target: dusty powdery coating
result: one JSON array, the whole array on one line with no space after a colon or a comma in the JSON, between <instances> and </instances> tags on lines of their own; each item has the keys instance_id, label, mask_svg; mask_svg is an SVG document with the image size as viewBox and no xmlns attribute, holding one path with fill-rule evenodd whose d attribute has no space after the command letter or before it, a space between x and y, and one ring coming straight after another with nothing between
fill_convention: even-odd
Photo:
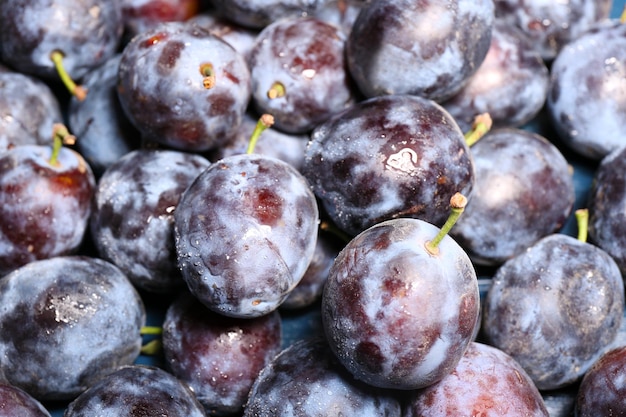
<instances>
[{"instance_id":1,"label":"dusty powdery coating","mask_svg":"<svg viewBox=\"0 0 626 417\"><path fill-rule=\"evenodd\" d=\"M482 328L488 343L511 355L526 371L539 389L544 390L562 388L578 381L615 339L620 328L624 311L624 284L617 265L607 253L597 247L563 234L554 234L542 239L523 253L508 261L498 269L484 303Z\"/></svg>"},{"instance_id":2,"label":"dusty powdery coating","mask_svg":"<svg viewBox=\"0 0 626 417\"><path fill-rule=\"evenodd\" d=\"M530 417L548 417L549 414L540 393L528 375L516 361L504 352L488 345L471 342L454 371L435 384L410 394L403 417L416 417L420 416L439 417L459 416L464 415L486 417L519 416Z\"/></svg>"},{"instance_id":3,"label":"dusty powdery coating","mask_svg":"<svg viewBox=\"0 0 626 417\"><path fill-rule=\"evenodd\" d=\"M358 379L377 387L408 390L423 388L438 381L454 369L471 340L478 320L479 308L478 286L473 266L464 251L448 235L441 241L438 255L428 253L423 245L436 236L440 229L428 223L415 219L394 219L375 225L355 237L337 256L325 286L322 301L322 319L328 342L342 364Z\"/></svg>"},{"instance_id":4,"label":"dusty powdery coating","mask_svg":"<svg viewBox=\"0 0 626 417\"><path fill-rule=\"evenodd\" d=\"M256 0L252 1L248 0L222 0L216 10L220 16L246 27L254 29L261 29L278 20L285 18L294 18L314 15L316 11L322 8L329 0Z\"/></svg>"},{"instance_id":5,"label":"dusty powdery coating","mask_svg":"<svg viewBox=\"0 0 626 417\"><path fill-rule=\"evenodd\" d=\"M177 149L195 151L205 151L226 143L234 134L235 128L240 124L250 98L250 73L242 55L226 42L197 25L169 21L138 35L124 48L120 62L118 92L122 106L131 121L148 139Z\"/></svg>"},{"instance_id":6,"label":"dusty powdery coating","mask_svg":"<svg viewBox=\"0 0 626 417\"><path fill-rule=\"evenodd\" d=\"M313 338L300 340L284 350L261 371L250 392L250 396L244 410L243 417L333 417L337 416L348 417L379 416L398 417L402 414L399 399L388 392L381 391L354 379L336 359L323 339Z\"/></svg>"},{"instance_id":7,"label":"dusty powdery coating","mask_svg":"<svg viewBox=\"0 0 626 417\"><path fill-rule=\"evenodd\" d=\"M277 308L302 278L312 258L317 238L319 215L316 201L305 178L289 164L274 158L253 154L228 157L214 163L193 182L184 194L174 213L176 246L179 265L189 289L208 307L216 312L235 317L253 317L263 315Z\"/></svg>"},{"instance_id":8,"label":"dusty powdery coating","mask_svg":"<svg viewBox=\"0 0 626 417\"><path fill-rule=\"evenodd\" d=\"M485 265L498 265L523 251L538 240L562 227L570 213L575 199L573 178L567 160L555 146L542 136L522 129L498 129L491 132L471 147L476 175L476 179L472 193L464 213L452 229L451 234L468 253L473 262Z\"/></svg>"},{"instance_id":9,"label":"dusty powdery coating","mask_svg":"<svg viewBox=\"0 0 626 417\"><path fill-rule=\"evenodd\" d=\"M379 0L364 8L355 21L347 43L346 54L350 72L364 95L368 97L389 94L415 94L440 102L454 95L478 68L485 57L489 48L494 16L494 4L492 0L438 0L417 2L413 0Z\"/></svg>"},{"instance_id":10,"label":"dusty powdery coating","mask_svg":"<svg viewBox=\"0 0 626 417\"><path fill-rule=\"evenodd\" d=\"M596 160L600 160L612 151L626 145L626 59L626 25L615 19L598 25L563 48L554 61L551 68L550 91L548 97L548 110L554 126L565 144L583 156Z\"/></svg>"},{"instance_id":11,"label":"dusty powdery coating","mask_svg":"<svg viewBox=\"0 0 626 417\"><path fill-rule=\"evenodd\" d=\"M519 27L530 39L534 47L541 55L544 60L549 61L554 58L562 47L582 34L593 26L597 22L610 16L612 0L573 0L555 1L533 0L495 0L496 12L497 19L501 20L510 25Z\"/></svg>"},{"instance_id":12,"label":"dusty powdery coating","mask_svg":"<svg viewBox=\"0 0 626 417\"><path fill-rule=\"evenodd\" d=\"M23 389L39 400L67 400L75 397L99 379L123 365L130 364L138 357L142 342L140 330L145 323L146 316L142 300L124 274L112 264L96 258L80 257L57 257L33 262L18 269L0 280L0 329L0 368L9 382Z\"/></svg>"},{"instance_id":13,"label":"dusty powdery coating","mask_svg":"<svg viewBox=\"0 0 626 417\"><path fill-rule=\"evenodd\" d=\"M575 410L577 417L594 417L604 415L609 416L613 415L617 416L626 414L626 347L622 346L609 351L597 360L584 376L577 392Z\"/></svg>"},{"instance_id":14,"label":"dusty powdery coating","mask_svg":"<svg viewBox=\"0 0 626 417\"><path fill-rule=\"evenodd\" d=\"M457 191L469 197L474 183L474 168L470 153L462 133L453 119L443 108L430 100L406 94L379 97L360 102L344 112L333 117L314 131L307 149L302 170L332 220L347 233L355 235L375 223L398 216L419 218L441 226L448 216L450 199Z\"/></svg>"},{"instance_id":15,"label":"dusty powdery coating","mask_svg":"<svg viewBox=\"0 0 626 417\"><path fill-rule=\"evenodd\" d=\"M64 66L72 79L80 79L90 70L98 67L114 54L119 45L123 29L121 5L118 0L102 2L98 0L3 0L0 5L0 59L21 72L58 80L58 74L49 55L57 49L64 54Z\"/></svg>"},{"instance_id":16,"label":"dusty powdery coating","mask_svg":"<svg viewBox=\"0 0 626 417\"><path fill-rule=\"evenodd\" d=\"M107 169L99 181L96 189L90 225L91 236L100 256L118 266L138 288L154 292L167 292L184 284L177 266L174 240L174 212L183 192L210 163L203 156L171 150L151 150L143 149L130 152Z\"/></svg>"},{"instance_id":17,"label":"dusty powdery coating","mask_svg":"<svg viewBox=\"0 0 626 417\"><path fill-rule=\"evenodd\" d=\"M17 387L6 382L0 382L0 415L7 417L50 417L50 413L46 409L41 403L25 391Z\"/></svg>"},{"instance_id":18,"label":"dusty powdery coating","mask_svg":"<svg viewBox=\"0 0 626 417\"><path fill-rule=\"evenodd\" d=\"M69 101L67 113L70 131L79 138L76 143L76 148L88 162L96 174L100 176L105 169L127 153L141 146L141 135L130 122L124 113L119 102L116 88L119 64L121 57L118 53L102 65L86 74L82 81L81 85L89 90L85 99L81 101L74 96Z\"/></svg>"},{"instance_id":19,"label":"dusty powdery coating","mask_svg":"<svg viewBox=\"0 0 626 417\"><path fill-rule=\"evenodd\" d=\"M308 132L334 114L345 109L355 102L344 58L345 37L339 28L314 18L280 20L266 27L258 36L248 56L248 63L251 73L252 97L254 105L259 113L269 113L274 116L275 128L292 133L303 133ZM284 95L273 98L267 95L277 82L285 90Z\"/></svg>"},{"instance_id":20,"label":"dusty powdery coating","mask_svg":"<svg viewBox=\"0 0 626 417\"><path fill-rule=\"evenodd\" d=\"M462 131L467 132L472 126L476 115L488 113L492 119L494 127L517 127L532 119L543 107L548 93L549 75L548 69L541 57L527 38L517 27L507 24L497 19L493 29L490 48L483 62L464 87L455 95L443 104L460 126Z\"/></svg>"},{"instance_id":21,"label":"dusty powdery coating","mask_svg":"<svg viewBox=\"0 0 626 417\"><path fill-rule=\"evenodd\" d=\"M188 386L166 371L152 366L136 365L129 365L122 368L100 380L70 403L63 417L118 417L122 416L135 417L157 416L178 417L206 417L204 410Z\"/></svg>"},{"instance_id":22,"label":"dusty powdery coating","mask_svg":"<svg viewBox=\"0 0 626 417\"><path fill-rule=\"evenodd\" d=\"M95 186L94 174L84 160L77 152L65 147L61 148L55 165L50 164L51 146L35 145L22 145L0 154L0 275L3 275L29 262L54 256L71 254L77 249L83 240L91 211L91 201Z\"/></svg>"},{"instance_id":23,"label":"dusty powdery coating","mask_svg":"<svg viewBox=\"0 0 626 417\"><path fill-rule=\"evenodd\" d=\"M232 318L210 311L188 292L184 292L168 307L163 325L163 350L167 369L178 378L189 385L209 415L234 415L241 412L251 387L262 368L279 353L281 346L281 320L278 310L258 318Z\"/></svg>"},{"instance_id":24,"label":"dusty powdery coating","mask_svg":"<svg viewBox=\"0 0 626 417\"><path fill-rule=\"evenodd\" d=\"M0 74L0 129L0 151L8 150L12 145L35 144L51 144L52 140L53 124L62 122L63 118L58 100L50 88L40 80L21 73L8 71Z\"/></svg>"},{"instance_id":25,"label":"dusty powdery coating","mask_svg":"<svg viewBox=\"0 0 626 417\"><path fill-rule=\"evenodd\" d=\"M595 172L589 195L589 239L611 255L618 264L623 275L626 276L626 172L626 147L622 147L603 158Z\"/></svg>"}]
</instances>

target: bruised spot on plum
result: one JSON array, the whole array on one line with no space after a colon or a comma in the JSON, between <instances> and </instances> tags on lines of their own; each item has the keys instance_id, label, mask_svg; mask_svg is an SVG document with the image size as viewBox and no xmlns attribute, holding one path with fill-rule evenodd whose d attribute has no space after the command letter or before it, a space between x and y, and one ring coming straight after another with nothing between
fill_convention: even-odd
<instances>
[{"instance_id":1,"label":"bruised spot on plum","mask_svg":"<svg viewBox=\"0 0 626 417\"><path fill-rule=\"evenodd\" d=\"M251 209L251 213L261 224L268 225L275 225L282 219L283 207L283 202L279 195L270 189L266 188L262 188L260 189L248 189L245 193L244 200Z\"/></svg>"},{"instance_id":2,"label":"bruised spot on plum","mask_svg":"<svg viewBox=\"0 0 626 417\"><path fill-rule=\"evenodd\" d=\"M161 32L141 42L139 46L144 49L151 47L167 39L168 39L169 35L165 32Z\"/></svg>"},{"instance_id":3,"label":"bruised spot on plum","mask_svg":"<svg viewBox=\"0 0 626 417\"><path fill-rule=\"evenodd\" d=\"M185 43L178 41L169 41L164 45L163 50L157 62L157 71L159 75L167 75L171 73L181 55L183 49L185 49Z\"/></svg>"}]
</instances>

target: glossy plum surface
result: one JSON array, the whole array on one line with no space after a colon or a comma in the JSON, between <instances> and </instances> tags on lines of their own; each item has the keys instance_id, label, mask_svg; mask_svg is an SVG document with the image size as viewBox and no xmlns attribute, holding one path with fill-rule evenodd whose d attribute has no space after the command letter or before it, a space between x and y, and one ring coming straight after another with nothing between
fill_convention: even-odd
<instances>
[{"instance_id":1,"label":"glossy plum surface","mask_svg":"<svg viewBox=\"0 0 626 417\"><path fill-rule=\"evenodd\" d=\"M25 391L7 382L0 382L0 416L5 417L50 417L50 413L46 409L41 403Z\"/></svg>"},{"instance_id":2,"label":"glossy plum surface","mask_svg":"<svg viewBox=\"0 0 626 417\"><path fill-rule=\"evenodd\" d=\"M9 382L21 388L39 400L68 400L74 398L98 380L123 365L131 364L137 359L142 341L139 330L145 324L146 316L143 301L125 275L112 264L96 258L72 256L53 258L29 263L0 280L0 327L4 330L0 335L0 368Z\"/></svg>"},{"instance_id":3,"label":"glossy plum surface","mask_svg":"<svg viewBox=\"0 0 626 417\"><path fill-rule=\"evenodd\" d=\"M276 129L291 133L306 133L335 114L347 108L355 102L355 97L344 59L345 35L335 26L315 18L308 17L296 19L286 19L275 22L264 28L258 35L255 43L248 56L248 63L251 72L252 100L258 113L269 113L274 116ZM269 94L277 83L284 91L276 97Z\"/></svg>"},{"instance_id":4,"label":"glossy plum surface","mask_svg":"<svg viewBox=\"0 0 626 417\"><path fill-rule=\"evenodd\" d=\"M0 154L0 245L0 276L32 261L75 252L83 241L91 211L91 201L95 187L95 177L89 166L78 152L65 147L61 148L56 164L51 164L50 159L52 150L51 146L35 145L22 145Z\"/></svg>"},{"instance_id":5,"label":"glossy plum surface","mask_svg":"<svg viewBox=\"0 0 626 417\"><path fill-rule=\"evenodd\" d=\"M203 303L216 312L235 317L254 317L266 314L279 306L302 278L311 260L315 247L319 217L317 203L305 178L291 165L275 158L252 154L230 156L214 163L197 178L184 193L174 213L176 246L178 263L188 287Z\"/></svg>"},{"instance_id":6,"label":"glossy plum surface","mask_svg":"<svg viewBox=\"0 0 626 417\"><path fill-rule=\"evenodd\" d=\"M616 19L599 24L564 47L556 57L551 67L550 89L547 102L550 117L563 143L584 157L599 161L612 151L626 145L626 69L623 64L626 60L626 25Z\"/></svg>"},{"instance_id":7,"label":"glossy plum surface","mask_svg":"<svg viewBox=\"0 0 626 417\"><path fill-rule=\"evenodd\" d=\"M542 136L525 130L501 128L492 130L470 148L473 158L476 178L472 194L465 211L450 233L468 253L475 263L481 265L499 265L514 256L523 252L540 238L557 231L562 227L572 210L575 198L574 182L567 160L557 147Z\"/></svg>"},{"instance_id":8,"label":"glossy plum surface","mask_svg":"<svg viewBox=\"0 0 626 417\"><path fill-rule=\"evenodd\" d=\"M186 151L206 151L225 143L232 137L233 131L241 122L250 98L250 73L242 55L226 42L197 25L174 22L166 22L136 36L123 50L119 69L118 92L122 106L132 123L144 134L145 138L166 146Z\"/></svg>"},{"instance_id":9,"label":"glossy plum surface","mask_svg":"<svg viewBox=\"0 0 626 417\"><path fill-rule=\"evenodd\" d=\"M375 416L398 417L402 415L399 398L390 393L378 390L354 379L336 359L322 338L306 338L295 343L281 352L263 369L252 387L249 398L244 410L243 417L332 417L337 416L350 417Z\"/></svg>"},{"instance_id":10,"label":"glossy plum surface","mask_svg":"<svg viewBox=\"0 0 626 417\"><path fill-rule=\"evenodd\" d=\"M554 234L542 239L526 251L503 264L495 274L484 304L482 329L488 343L511 355L528 373L539 389L544 390L562 388L577 382L616 338L624 316L624 282L616 264L607 253L595 246L564 234Z\"/></svg>"},{"instance_id":11,"label":"glossy plum surface","mask_svg":"<svg viewBox=\"0 0 626 417\"><path fill-rule=\"evenodd\" d=\"M129 153L108 168L99 180L95 193L90 225L91 236L100 257L113 263L125 272L134 285L144 290L165 293L181 287L184 283L177 266L174 238L174 213L182 194L201 172L210 165L209 161L199 155L171 150L158 150L140 149Z\"/></svg>"},{"instance_id":12,"label":"glossy plum surface","mask_svg":"<svg viewBox=\"0 0 626 417\"><path fill-rule=\"evenodd\" d=\"M205 408L208 415L236 415L241 413L251 387L260 372L281 350L281 318L277 311L257 318L249 319L227 317L209 310L188 292L184 292L169 306L163 325L163 348L167 369L191 387L199 401Z\"/></svg>"},{"instance_id":13,"label":"glossy plum surface","mask_svg":"<svg viewBox=\"0 0 626 417\"><path fill-rule=\"evenodd\" d=\"M410 393L403 417L427 416L431 417L468 416L493 417L512 416L537 417L548 417L549 414L540 393L524 369L510 356L498 349L481 343L471 343L454 371L438 382L422 390Z\"/></svg>"},{"instance_id":14,"label":"glossy plum surface","mask_svg":"<svg viewBox=\"0 0 626 417\"><path fill-rule=\"evenodd\" d=\"M549 70L539 54L521 30L498 19L494 24L490 47L484 60L462 89L450 99L444 102L444 106L456 120L463 132L467 132L472 126L475 116L485 113L489 114L495 127L519 127L537 115L543 107L548 93Z\"/></svg>"},{"instance_id":15,"label":"glossy plum surface","mask_svg":"<svg viewBox=\"0 0 626 417\"><path fill-rule=\"evenodd\" d=\"M0 151L6 150L13 146L26 144L47 145L52 144L52 132L54 124L63 122L63 116L61 112L61 106L58 99L49 86L34 77L19 72L7 71L0 74Z\"/></svg>"},{"instance_id":16,"label":"glossy plum surface","mask_svg":"<svg viewBox=\"0 0 626 417\"><path fill-rule=\"evenodd\" d=\"M303 172L330 218L346 233L354 235L378 222L395 217L416 217L441 226L447 217L450 199L457 191L469 197L474 183L474 168L471 156L462 133L453 118L440 106L430 100L410 95L391 95L365 100L334 116L314 130L305 154Z\"/></svg>"},{"instance_id":17,"label":"glossy plum surface","mask_svg":"<svg viewBox=\"0 0 626 417\"><path fill-rule=\"evenodd\" d=\"M59 49L64 55L64 66L70 76L76 80L80 79L90 70L102 64L115 53L120 41L123 29L122 13L120 2L116 0L101 2L97 0L4 0L0 4L0 59L18 71L50 79L59 80L58 75L49 54Z\"/></svg>"},{"instance_id":18,"label":"glossy plum surface","mask_svg":"<svg viewBox=\"0 0 626 417\"><path fill-rule=\"evenodd\" d=\"M126 366L103 378L69 404L63 416L68 417L144 417L153 416L182 417L206 417L204 411L191 390L186 385L169 373L159 368L141 365Z\"/></svg>"},{"instance_id":19,"label":"glossy plum surface","mask_svg":"<svg viewBox=\"0 0 626 417\"><path fill-rule=\"evenodd\" d=\"M409 94L421 96L440 102L454 95L478 68L484 59L489 48L494 19L494 3L490 0L442 0L417 2L410 0L381 0L371 2L360 12L353 25L347 43L346 55L350 72L362 93L367 97L391 94Z\"/></svg>"},{"instance_id":20,"label":"glossy plum surface","mask_svg":"<svg viewBox=\"0 0 626 417\"><path fill-rule=\"evenodd\" d=\"M431 254L424 246L438 234L439 228L421 220L400 218L382 222L364 231L347 244L337 257L325 285L322 301L322 316L325 333L331 348L341 362L357 379L378 387L403 390L420 389L435 383L454 370L472 338L478 322L480 303L475 271L465 252L448 235L440 242L437 254Z\"/></svg>"}]
</instances>

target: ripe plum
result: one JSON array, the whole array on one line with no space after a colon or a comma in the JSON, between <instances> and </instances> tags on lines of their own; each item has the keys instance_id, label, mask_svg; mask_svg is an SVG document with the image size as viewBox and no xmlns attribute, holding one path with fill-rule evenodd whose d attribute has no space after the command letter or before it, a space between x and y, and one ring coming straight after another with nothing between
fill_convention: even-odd
<instances>
[{"instance_id":1,"label":"ripe plum","mask_svg":"<svg viewBox=\"0 0 626 417\"><path fill-rule=\"evenodd\" d=\"M129 39L136 35L152 28L163 22L168 22L175 21L182 22L191 18L197 14L202 7L202 0L121 0L122 14L126 34L124 35Z\"/></svg>"},{"instance_id":2,"label":"ripe plum","mask_svg":"<svg viewBox=\"0 0 626 417\"><path fill-rule=\"evenodd\" d=\"M416 217L439 226L443 224L447 216L450 198L457 192L469 197L474 183L474 165L464 137L457 124L447 111L431 100L409 95L388 95L361 101L317 127L312 133L302 170L332 221L347 234L354 235L378 222L396 217Z\"/></svg>"},{"instance_id":3,"label":"ripe plum","mask_svg":"<svg viewBox=\"0 0 626 417\"><path fill-rule=\"evenodd\" d=\"M123 365L131 364L139 356L142 340L139 329L145 324L146 316L143 302L125 275L114 265L96 258L69 256L31 262L0 279L0 303L3 307L0 313L0 355L0 368L9 382L21 388L39 400L66 400L74 398L98 380Z\"/></svg>"},{"instance_id":4,"label":"ripe plum","mask_svg":"<svg viewBox=\"0 0 626 417\"><path fill-rule=\"evenodd\" d=\"M441 102L458 92L480 65L488 52L494 20L494 2L490 0L442 0L426 1L400 0L380 0L371 2L362 9L355 21L346 44L346 53L349 70L362 93L367 97L391 94L413 94Z\"/></svg>"},{"instance_id":5,"label":"ripe plum","mask_svg":"<svg viewBox=\"0 0 626 417\"><path fill-rule=\"evenodd\" d=\"M435 384L410 394L403 417L416 417L420 416L437 417L464 416L497 417L507 416L548 417L549 414L539 391L523 368L510 356L498 349L484 344L472 342L469 346L454 371Z\"/></svg>"},{"instance_id":6,"label":"ripe plum","mask_svg":"<svg viewBox=\"0 0 626 417\"><path fill-rule=\"evenodd\" d=\"M266 314L279 306L302 278L311 260L315 247L319 217L317 203L306 179L291 165L275 158L253 154L245 154L228 157L214 163L197 178L184 193L174 213L176 246L179 266L190 291L212 310L232 317L254 317Z\"/></svg>"},{"instance_id":7,"label":"ripe plum","mask_svg":"<svg viewBox=\"0 0 626 417\"><path fill-rule=\"evenodd\" d=\"M356 101L344 60L345 35L336 27L318 19L308 17L296 19L285 19L275 22L264 28L258 36L248 56L248 64L251 72L252 100L257 112L273 114L275 121L275 128L290 133L307 133L332 115L347 108Z\"/></svg>"},{"instance_id":8,"label":"ripe plum","mask_svg":"<svg viewBox=\"0 0 626 417\"><path fill-rule=\"evenodd\" d=\"M9 383L2 381L0 384L0 417L50 417L50 413L46 409L41 403L25 391Z\"/></svg>"},{"instance_id":9,"label":"ripe plum","mask_svg":"<svg viewBox=\"0 0 626 417\"><path fill-rule=\"evenodd\" d=\"M163 326L163 349L167 370L191 387L199 401L205 408L207 415L234 415L241 413L251 387L259 372L281 349L281 318L277 311L253 319L232 318L211 311L188 292L184 292L168 307Z\"/></svg>"},{"instance_id":10,"label":"ripe plum","mask_svg":"<svg viewBox=\"0 0 626 417\"><path fill-rule=\"evenodd\" d=\"M124 48L119 68L118 93L122 107L133 124L141 131L145 138L166 146L187 151L206 151L225 143L233 136L235 128L240 124L250 99L250 73L242 55L226 42L197 25L174 22L165 22L136 36Z\"/></svg>"},{"instance_id":11,"label":"ripe plum","mask_svg":"<svg viewBox=\"0 0 626 417\"><path fill-rule=\"evenodd\" d=\"M512 356L527 372L540 390L563 388L577 382L599 357L614 341L621 325L624 312L624 283L616 263L607 253L595 246L564 234L554 234L541 239L527 250L506 262L496 272L484 303L482 329L487 342Z\"/></svg>"},{"instance_id":12,"label":"ripe plum","mask_svg":"<svg viewBox=\"0 0 626 417\"><path fill-rule=\"evenodd\" d=\"M63 417L118 417L122 416L135 417L159 416L176 417L206 417L205 412L189 387L169 373L157 367L142 365L128 365L104 377L70 403Z\"/></svg>"},{"instance_id":13,"label":"ripe plum","mask_svg":"<svg viewBox=\"0 0 626 417\"><path fill-rule=\"evenodd\" d=\"M399 398L392 393L374 388L354 379L337 361L325 340L318 338L307 338L294 343L279 354L262 370L251 389L249 398L244 410L243 417L333 417L337 416L350 417L376 416L397 417L401 416L401 408Z\"/></svg>"},{"instance_id":14,"label":"ripe plum","mask_svg":"<svg viewBox=\"0 0 626 417\"><path fill-rule=\"evenodd\" d=\"M137 287L150 292L167 292L181 287L184 283L177 266L174 238L174 212L182 194L201 172L210 165L209 161L199 155L172 150L139 149L129 153L108 168L99 180L95 193L90 225L91 236L99 256L119 267Z\"/></svg>"},{"instance_id":15,"label":"ripe plum","mask_svg":"<svg viewBox=\"0 0 626 417\"><path fill-rule=\"evenodd\" d=\"M419 219L399 218L380 223L367 229L350 241L338 255L331 269L322 298L322 316L325 333L331 348L341 362L356 378L374 386L385 388L408 390L420 389L435 383L454 370L472 339L478 322L480 305L478 285L474 269L467 255L453 239L446 235L440 243L435 254L424 246L436 237L440 230L435 226Z\"/></svg>"},{"instance_id":16,"label":"ripe plum","mask_svg":"<svg viewBox=\"0 0 626 417\"><path fill-rule=\"evenodd\" d=\"M223 18L252 29L262 29L275 21L287 18L294 18L314 15L316 11L323 7L328 0L221 0L216 10L217 14Z\"/></svg>"}]
</instances>

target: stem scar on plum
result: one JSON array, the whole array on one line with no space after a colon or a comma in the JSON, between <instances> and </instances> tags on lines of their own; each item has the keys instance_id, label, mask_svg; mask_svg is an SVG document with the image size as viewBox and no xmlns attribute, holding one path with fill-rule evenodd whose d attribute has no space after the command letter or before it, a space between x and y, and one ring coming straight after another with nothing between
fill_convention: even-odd
<instances>
[{"instance_id":1,"label":"stem scar on plum","mask_svg":"<svg viewBox=\"0 0 626 417\"><path fill-rule=\"evenodd\" d=\"M216 82L216 76L214 68L211 63L204 63L200 65L200 73L203 77L203 85L205 89L210 89L214 87Z\"/></svg>"},{"instance_id":2,"label":"stem scar on plum","mask_svg":"<svg viewBox=\"0 0 626 417\"><path fill-rule=\"evenodd\" d=\"M284 97L286 93L286 89L283 83L277 81L275 82L274 82L270 88L267 93L267 97L270 99L274 99Z\"/></svg>"},{"instance_id":3,"label":"stem scar on plum","mask_svg":"<svg viewBox=\"0 0 626 417\"><path fill-rule=\"evenodd\" d=\"M77 85L67 72L63 63L63 59L65 58L65 54L59 50L55 50L51 52L50 57L61 80L64 85L72 95L76 97L79 101L83 101L86 97L87 93L87 89L83 86Z\"/></svg>"},{"instance_id":4,"label":"stem scar on plum","mask_svg":"<svg viewBox=\"0 0 626 417\"><path fill-rule=\"evenodd\" d=\"M451 197L450 202L451 213L443 226L441 227L439 232L434 239L427 241L424 245L427 252L433 256L437 256L439 253L439 244L452 228L464 210L467 204L467 198L462 194L457 192Z\"/></svg>"}]
</instances>

